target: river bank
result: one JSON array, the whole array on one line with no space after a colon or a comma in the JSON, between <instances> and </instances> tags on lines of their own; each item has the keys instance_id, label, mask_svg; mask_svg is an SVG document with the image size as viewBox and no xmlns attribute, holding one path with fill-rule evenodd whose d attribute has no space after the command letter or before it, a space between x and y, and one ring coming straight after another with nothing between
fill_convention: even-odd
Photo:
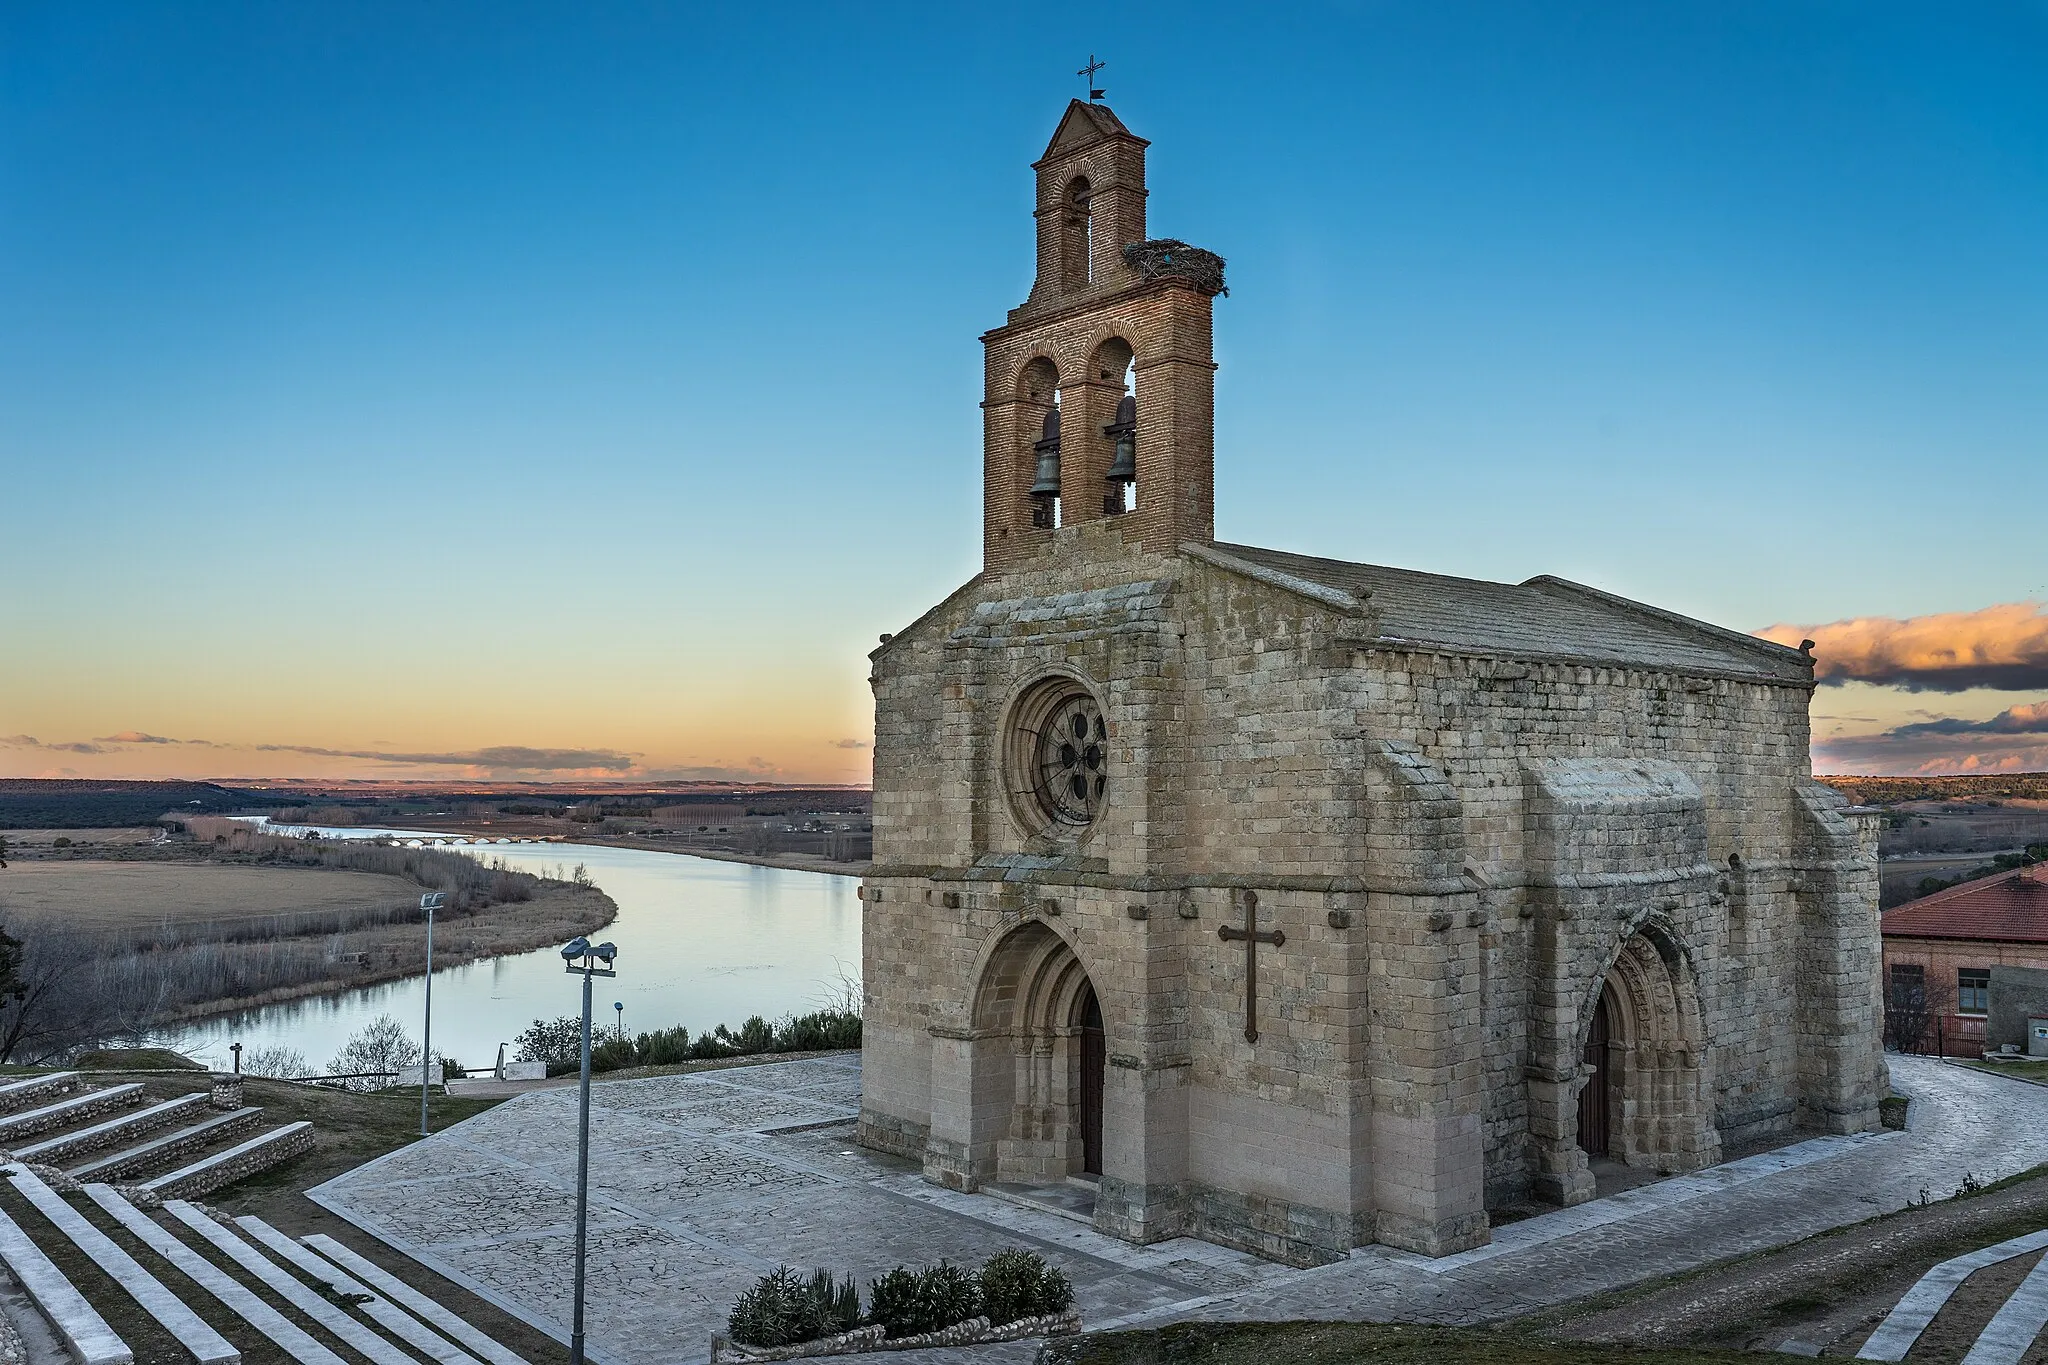
<instances>
[{"instance_id":1,"label":"river bank","mask_svg":"<svg viewBox=\"0 0 2048 1365\"><path fill-rule=\"evenodd\" d=\"M234 825L218 837L137 838L134 831L102 831L99 838L58 835L14 842L4 881L6 930L24 943L19 995L5 1017L0 1042L16 1062L113 1037L182 1030L288 1002L343 996L423 974L424 891L444 891L446 904L436 916L434 966L438 972L545 949L607 927L619 916L616 902L594 885L496 866L450 851L371 847L267 837Z\"/></svg>"},{"instance_id":2,"label":"river bank","mask_svg":"<svg viewBox=\"0 0 2048 1365\"><path fill-rule=\"evenodd\" d=\"M515 819L491 821L442 817L434 822L433 835L479 841L450 847L499 849L492 839L545 840L548 848L564 850L574 848L613 848L689 856L710 860L786 870L812 872L857 879L866 876L873 867L872 861L840 861L818 854L795 851L756 853L707 846L688 841L689 835L604 835L582 832L566 836L554 822ZM257 825L256 829L274 828L287 832L306 827L286 824L273 827ZM502 846L532 848L532 843ZM405 831L392 836L402 842Z\"/></svg>"},{"instance_id":3,"label":"river bank","mask_svg":"<svg viewBox=\"0 0 2048 1365\"><path fill-rule=\"evenodd\" d=\"M861 905L850 877L713 859L664 856L622 840L622 846L541 844L465 845L427 851L497 869L554 876L582 864L586 878L617 904L617 917L602 933L618 945L617 977L594 1003L605 1027L636 1033L685 1026L699 1032L759 1015L770 1020L836 1006L859 973ZM436 971L433 988L435 1048L473 1069L490 1067L500 1044L509 1044L536 1021L578 1013L580 992L555 951L566 935L533 950L490 957ZM158 1041L195 1056L226 1062L229 1044L291 1048L315 1063L333 1055L350 1036L385 1014L416 1022L423 1012L424 982L416 968L388 981L234 1013L166 1030ZM320 844L361 844L420 837L420 830L316 827ZM394 856L423 851L386 847Z\"/></svg>"},{"instance_id":4,"label":"river bank","mask_svg":"<svg viewBox=\"0 0 2048 1365\"><path fill-rule=\"evenodd\" d=\"M786 870L813 872L856 879L866 876L873 867L871 862L848 863L803 853L753 854L711 849L666 847L654 840L631 838L577 840L567 846L602 846L682 855L710 860Z\"/></svg>"},{"instance_id":5,"label":"river bank","mask_svg":"<svg viewBox=\"0 0 2048 1365\"><path fill-rule=\"evenodd\" d=\"M609 896L595 888L565 886L542 890L530 901L514 905L496 905L474 914L436 919L433 968L438 972L558 946L575 938L598 933L615 923L619 910ZM418 978L424 966L424 927L416 923L359 935L349 951L355 956L345 971L252 995L211 1001L201 1007L167 1013L158 1019L161 1026L194 1025L270 1006Z\"/></svg>"}]
</instances>

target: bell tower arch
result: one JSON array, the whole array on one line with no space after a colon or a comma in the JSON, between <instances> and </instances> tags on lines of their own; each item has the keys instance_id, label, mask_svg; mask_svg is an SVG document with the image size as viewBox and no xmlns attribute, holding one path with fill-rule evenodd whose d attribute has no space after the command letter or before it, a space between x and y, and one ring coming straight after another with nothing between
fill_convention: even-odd
<instances>
[{"instance_id":1,"label":"bell tower arch","mask_svg":"<svg viewBox=\"0 0 2048 1365\"><path fill-rule=\"evenodd\" d=\"M984 457L984 569L1007 573L1055 544L1061 528L1113 519L1126 539L1161 554L1183 541L1213 541L1213 299L1223 289L1221 258L1179 242L1146 238L1145 140L1134 136L1106 105L1073 100L1035 169L1037 268L1032 292L1003 325L985 334Z\"/></svg>"}]
</instances>

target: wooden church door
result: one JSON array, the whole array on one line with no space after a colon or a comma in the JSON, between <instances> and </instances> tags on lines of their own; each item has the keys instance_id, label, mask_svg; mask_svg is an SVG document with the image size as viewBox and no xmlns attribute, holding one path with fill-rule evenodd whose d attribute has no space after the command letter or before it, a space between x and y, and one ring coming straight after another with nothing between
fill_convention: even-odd
<instances>
[{"instance_id":1,"label":"wooden church door","mask_svg":"<svg viewBox=\"0 0 2048 1365\"><path fill-rule=\"evenodd\" d=\"M1610 1030L1609 1009L1606 994L1603 990L1589 1027L1583 1058L1595 1070L1580 1091L1578 1103L1578 1143L1590 1156L1607 1156L1609 1149L1609 1068L1608 1061Z\"/></svg>"},{"instance_id":2,"label":"wooden church door","mask_svg":"<svg viewBox=\"0 0 2048 1365\"><path fill-rule=\"evenodd\" d=\"M1083 1152L1082 1172L1099 1176L1102 1169L1104 1073L1106 1062L1106 1042L1099 1002L1091 983L1087 988L1082 1004L1081 1050L1080 1122Z\"/></svg>"}]
</instances>

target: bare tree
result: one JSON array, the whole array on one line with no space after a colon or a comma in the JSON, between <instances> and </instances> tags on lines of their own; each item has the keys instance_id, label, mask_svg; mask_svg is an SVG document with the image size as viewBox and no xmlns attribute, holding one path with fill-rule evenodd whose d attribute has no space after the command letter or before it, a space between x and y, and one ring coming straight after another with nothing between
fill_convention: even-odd
<instances>
[{"instance_id":1,"label":"bare tree","mask_svg":"<svg viewBox=\"0 0 2048 1365\"><path fill-rule=\"evenodd\" d=\"M1953 1013L1955 999L1952 985L1939 979L1930 980L1921 964L1893 964L1887 981L1884 1039L1887 1048L1904 1053L1923 1053L1943 1041L1940 1021Z\"/></svg>"},{"instance_id":2,"label":"bare tree","mask_svg":"<svg viewBox=\"0 0 2048 1365\"><path fill-rule=\"evenodd\" d=\"M103 966L107 957L101 937L33 922L22 925L18 955L19 965L4 999L0 999L0 1062L31 1063L58 1058L80 1046L100 1042L120 1031Z\"/></svg>"}]
</instances>

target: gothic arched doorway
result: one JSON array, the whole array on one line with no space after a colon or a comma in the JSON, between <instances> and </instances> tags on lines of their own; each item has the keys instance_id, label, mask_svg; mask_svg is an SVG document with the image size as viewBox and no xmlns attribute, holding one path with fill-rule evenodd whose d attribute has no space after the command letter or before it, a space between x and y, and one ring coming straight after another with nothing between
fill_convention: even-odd
<instances>
[{"instance_id":1,"label":"gothic arched doorway","mask_svg":"<svg viewBox=\"0 0 2048 1365\"><path fill-rule=\"evenodd\" d=\"M1085 987L1080 1000L1081 1022L1079 1121L1082 1153L1080 1172L1098 1177L1102 1171L1103 1105L1104 1071L1106 1060L1106 1041L1099 1001L1091 984Z\"/></svg>"},{"instance_id":2,"label":"gothic arched doorway","mask_svg":"<svg viewBox=\"0 0 2048 1365\"><path fill-rule=\"evenodd\" d=\"M1006 933L986 954L976 993L973 1094L976 1166L1000 1181L1031 1183L1064 1180L1069 1174L1101 1172L1106 1044L1103 1016L1094 987L1071 945L1043 921L1031 920Z\"/></svg>"},{"instance_id":3,"label":"gothic arched doorway","mask_svg":"<svg viewBox=\"0 0 2048 1365\"><path fill-rule=\"evenodd\" d=\"M1710 1088L1705 1070L1707 1052L1693 971L1675 937L1648 924L1624 941L1589 1004L1580 1068L1584 1079L1578 1106L1578 1145L1589 1154L1610 1156L1630 1166L1672 1172L1695 1170L1719 1161L1719 1137L1711 1122Z\"/></svg>"},{"instance_id":4,"label":"gothic arched doorway","mask_svg":"<svg viewBox=\"0 0 2048 1365\"><path fill-rule=\"evenodd\" d=\"M1609 1151L1610 1086L1609 1049L1611 1026L1610 1004L1607 992L1603 990L1589 1026L1582 1061L1592 1071L1579 1093L1577 1135L1579 1146L1590 1156L1605 1157Z\"/></svg>"},{"instance_id":5,"label":"gothic arched doorway","mask_svg":"<svg viewBox=\"0 0 2048 1365\"><path fill-rule=\"evenodd\" d=\"M1562 1008L1533 1027L1530 1105L1534 1191L1540 1196L1569 1206L1597 1196L1591 1160L1602 1156L1632 1167L1670 1173L1694 1171L1720 1161L1720 1139L1713 1123L1713 1087L1696 970L1689 952L1669 922L1655 915L1636 919L1609 951L1605 969L1591 979L1565 977L1551 987ZM1593 955L1582 948L1564 960L1583 961Z\"/></svg>"}]
</instances>

